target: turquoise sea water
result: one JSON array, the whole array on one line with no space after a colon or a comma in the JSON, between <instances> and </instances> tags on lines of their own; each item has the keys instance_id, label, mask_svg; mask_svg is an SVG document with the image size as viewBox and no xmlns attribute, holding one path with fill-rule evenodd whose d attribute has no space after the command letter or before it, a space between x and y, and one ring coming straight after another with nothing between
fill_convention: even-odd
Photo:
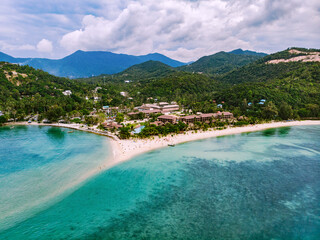
<instances>
[{"instance_id":1,"label":"turquoise sea water","mask_svg":"<svg viewBox=\"0 0 320 240\"><path fill-rule=\"evenodd\" d=\"M320 239L320 126L297 127L273 129L264 131L209 139L177 145L173 148L165 148L142 155L98 174L77 188L18 223L0 232L0 239ZM10 167L17 172L38 165L31 161L22 168ZM1 180L6 178L7 170L2 167ZM34 187L24 186L28 190ZM60 144L67 144L66 140ZM43 176L48 179L52 176ZM2 160L1 165L6 165Z\"/></svg>"},{"instance_id":2,"label":"turquoise sea water","mask_svg":"<svg viewBox=\"0 0 320 240\"><path fill-rule=\"evenodd\" d=\"M100 166L106 163L110 149L105 137L95 135L78 131L67 133L71 130L61 128L49 127L25 126L15 126L14 128L6 127L0 127L0 231L12 226L17 223L32 216L56 202L77 188L81 182L85 180L89 172L99 172Z\"/></svg>"}]
</instances>

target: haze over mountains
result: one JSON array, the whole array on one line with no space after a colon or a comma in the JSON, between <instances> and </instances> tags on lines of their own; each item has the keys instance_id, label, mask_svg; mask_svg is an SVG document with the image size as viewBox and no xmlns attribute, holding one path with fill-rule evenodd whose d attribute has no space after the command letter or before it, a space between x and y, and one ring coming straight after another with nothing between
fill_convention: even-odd
<instances>
[{"instance_id":1,"label":"haze over mountains","mask_svg":"<svg viewBox=\"0 0 320 240\"><path fill-rule=\"evenodd\" d=\"M169 67L160 66L169 72L170 67L183 71L211 73L223 73L252 62L266 55L263 53L258 53L251 51L238 49L231 52L221 52L201 58L197 61L188 65L185 63L177 61L158 53L153 53L140 56L136 56L124 54L117 54L109 52L97 51L86 52L80 50L64 58L56 60L43 58L16 58L0 52L0 61L5 61L11 63L17 63L21 65L28 65L45 71L56 76L74 78L82 78L96 76L103 74L114 74L119 73L135 65L151 61L153 61L147 65L149 67L156 68L156 66L152 66L156 61L168 66ZM146 66L141 67L145 69Z\"/></svg>"},{"instance_id":2,"label":"haze over mountains","mask_svg":"<svg viewBox=\"0 0 320 240\"><path fill-rule=\"evenodd\" d=\"M117 54L109 52L97 51L93 51L87 52L79 50L72 54L61 59L56 60L41 58L16 58L0 52L0 61L4 61L12 63L18 63L22 65L28 65L37 69L41 69L56 76L75 78L96 76L102 74L114 74L122 71L136 64L142 63L151 60L158 61L173 67L185 65L186 64L167 57L161 54L155 53L140 56L136 56L123 54Z\"/></svg>"}]
</instances>

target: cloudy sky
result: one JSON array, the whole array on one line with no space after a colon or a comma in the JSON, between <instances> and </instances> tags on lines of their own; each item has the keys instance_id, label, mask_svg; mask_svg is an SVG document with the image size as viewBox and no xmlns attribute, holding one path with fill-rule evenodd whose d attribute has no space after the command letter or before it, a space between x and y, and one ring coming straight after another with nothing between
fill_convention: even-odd
<instances>
[{"instance_id":1,"label":"cloudy sky","mask_svg":"<svg viewBox=\"0 0 320 240\"><path fill-rule=\"evenodd\" d=\"M320 0L314 0L80 0L1 0L0 13L0 51L18 57L36 57L61 58L79 49L88 51L97 50L138 55L154 52L158 52L178 60L185 61L195 60L202 56L212 54L219 51L227 51L240 48L272 53L293 46L313 48L320 48Z\"/></svg>"}]
</instances>

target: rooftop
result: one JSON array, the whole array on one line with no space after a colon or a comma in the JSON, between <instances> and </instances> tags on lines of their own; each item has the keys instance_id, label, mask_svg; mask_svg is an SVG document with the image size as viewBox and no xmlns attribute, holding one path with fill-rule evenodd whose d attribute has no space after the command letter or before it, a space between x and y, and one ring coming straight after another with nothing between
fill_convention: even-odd
<instances>
[{"instance_id":1,"label":"rooftop","mask_svg":"<svg viewBox=\"0 0 320 240\"><path fill-rule=\"evenodd\" d=\"M161 115L163 116L159 116L158 119L177 119L177 116L169 115Z\"/></svg>"}]
</instances>

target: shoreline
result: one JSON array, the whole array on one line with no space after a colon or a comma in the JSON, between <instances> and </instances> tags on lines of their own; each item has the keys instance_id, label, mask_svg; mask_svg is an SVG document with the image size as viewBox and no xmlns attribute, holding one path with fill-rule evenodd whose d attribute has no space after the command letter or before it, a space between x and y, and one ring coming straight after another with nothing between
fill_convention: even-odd
<instances>
[{"instance_id":1,"label":"shoreline","mask_svg":"<svg viewBox=\"0 0 320 240\"><path fill-rule=\"evenodd\" d=\"M168 144L180 144L193 141L201 140L209 138L232 135L251 132L262 131L267 129L284 127L299 126L305 126L320 125L320 120L305 120L303 121L296 121L276 122L259 124L253 125L249 125L241 127L229 127L225 129L221 130L217 130L199 131L195 134L194 131L189 131L182 134L177 134L172 136L162 137L154 136L153 139L139 139L117 140L111 139L112 147L116 149L115 151L119 153L118 158L117 164L127 161L136 156L155 150L166 147L168 147Z\"/></svg>"},{"instance_id":2,"label":"shoreline","mask_svg":"<svg viewBox=\"0 0 320 240\"><path fill-rule=\"evenodd\" d=\"M19 122L5 124L5 126L18 125L45 126L60 127L83 131L107 137L110 141L109 144L112 151L102 166L100 166L98 172L111 168L121 163L129 160L139 155L155 150L166 147L170 144L175 144L173 145L194 141L210 138L244 133L251 132L262 131L267 129L284 127L299 126L305 126L320 125L320 120L305 120L303 121L295 121L275 122L244 126L240 127L231 127L221 130L212 130L204 131L198 130L196 134L195 131L188 131L182 134L169 135L165 137L154 136L152 139L129 139L121 140L116 135L92 129L81 128L81 124L65 124L61 123L51 124Z\"/></svg>"}]
</instances>

